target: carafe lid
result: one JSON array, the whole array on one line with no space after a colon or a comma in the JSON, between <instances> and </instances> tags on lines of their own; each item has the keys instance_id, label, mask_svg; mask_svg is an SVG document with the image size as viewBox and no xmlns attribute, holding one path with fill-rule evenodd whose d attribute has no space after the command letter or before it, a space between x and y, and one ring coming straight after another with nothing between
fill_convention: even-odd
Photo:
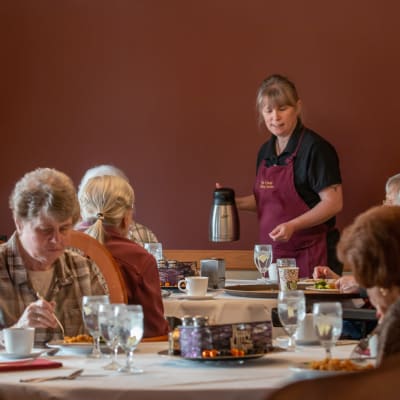
<instances>
[{"instance_id":1,"label":"carafe lid","mask_svg":"<svg viewBox=\"0 0 400 400\"><path fill-rule=\"evenodd\" d=\"M221 205L225 205L234 204L235 200L235 193L233 189L229 188L216 188L214 192L214 204Z\"/></svg>"}]
</instances>

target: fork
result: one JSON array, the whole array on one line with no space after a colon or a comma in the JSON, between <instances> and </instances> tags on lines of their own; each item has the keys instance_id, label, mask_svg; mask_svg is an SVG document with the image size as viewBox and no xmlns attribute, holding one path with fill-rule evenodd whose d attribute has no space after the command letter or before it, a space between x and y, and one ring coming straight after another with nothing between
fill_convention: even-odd
<instances>
[{"instance_id":1,"label":"fork","mask_svg":"<svg viewBox=\"0 0 400 400\"><path fill-rule=\"evenodd\" d=\"M53 314L55 319L62 332L63 339L65 337L65 333L64 328L62 324L55 314L54 312ZM43 296L41 296L37 291L36 294L37 298L41 300L45 300Z\"/></svg>"},{"instance_id":2,"label":"fork","mask_svg":"<svg viewBox=\"0 0 400 400\"><path fill-rule=\"evenodd\" d=\"M20 379L20 382L25 383L38 383L47 381L58 380L73 380L75 379L83 373L84 369L78 369L80 370L73 371L71 374L63 376L58 376L48 377L36 378Z\"/></svg>"}]
</instances>

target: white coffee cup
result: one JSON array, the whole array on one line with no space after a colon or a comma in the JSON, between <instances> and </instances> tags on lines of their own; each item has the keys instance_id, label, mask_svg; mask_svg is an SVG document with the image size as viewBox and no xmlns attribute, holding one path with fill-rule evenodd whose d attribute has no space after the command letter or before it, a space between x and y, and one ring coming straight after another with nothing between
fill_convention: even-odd
<instances>
[{"instance_id":1,"label":"white coffee cup","mask_svg":"<svg viewBox=\"0 0 400 400\"><path fill-rule=\"evenodd\" d=\"M34 341L35 328L18 328L8 328L3 330L4 345L7 353L19 354L20 355L29 354L32 352Z\"/></svg>"},{"instance_id":2,"label":"white coffee cup","mask_svg":"<svg viewBox=\"0 0 400 400\"><path fill-rule=\"evenodd\" d=\"M268 271L269 279L272 281L277 282L278 280L278 274L277 267L276 263L272 263L269 268Z\"/></svg>"},{"instance_id":3,"label":"white coffee cup","mask_svg":"<svg viewBox=\"0 0 400 400\"><path fill-rule=\"evenodd\" d=\"M295 335L296 341L300 342L298 343L311 344L318 343L319 341L318 337L317 337L313 323L313 315L312 313L308 313L297 329Z\"/></svg>"},{"instance_id":4,"label":"white coffee cup","mask_svg":"<svg viewBox=\"0 0 400 400\"><path fill-rule=\"evenodd\" d=\"M198 276L194 277L187 277L183 280L178 281L178 286L179 290L185 293L190 296L204 296L207 294L208 282L208 277L201 276ZM182 287L183 284L185 284L185 288Z\"/></svg>"}]
</instances>

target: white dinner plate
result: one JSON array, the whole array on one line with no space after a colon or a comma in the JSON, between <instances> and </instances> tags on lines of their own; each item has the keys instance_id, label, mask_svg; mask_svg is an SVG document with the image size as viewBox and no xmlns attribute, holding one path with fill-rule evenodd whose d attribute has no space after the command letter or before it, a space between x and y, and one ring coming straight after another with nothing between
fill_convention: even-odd
<instances>
[{"instance_id":1,"label":"white dinner plate","mask_svg":"<svg viewBox=\"0 0 400 400\"><path fill-rule=\"evenodd\" d=\"M176 295L176 298L180 299L195 300L209 300L214 298L216 294L217 293L209 293L204 296L200 296L184 295L179 295L181 294Z\"/></svg>"},{"instance_id":2,"label":"white dinner plate","mask_svg":"<svg viewBox=\"0 0 400 400\"><path fill-rule=\"evenodd\" d=\"M40 356L44 351L36 351L26 354L6 353L4 352L0 353L0 362L20 361L27 360L31 360L36 358Z\"/></svg>"},{"instance_id":3,"label":"white dinner plate","mask_svg":"<svg viewBox=\"0 0 400 400\"><path fill-rule=\"evenodd\" d=\"M322 289L316 288L313 286L307 286L305 289L307 290L320 292L329 293L340 293L340 290L338 289L330 289L332 288L326 289Z\"/></svg>"}]
</instances>

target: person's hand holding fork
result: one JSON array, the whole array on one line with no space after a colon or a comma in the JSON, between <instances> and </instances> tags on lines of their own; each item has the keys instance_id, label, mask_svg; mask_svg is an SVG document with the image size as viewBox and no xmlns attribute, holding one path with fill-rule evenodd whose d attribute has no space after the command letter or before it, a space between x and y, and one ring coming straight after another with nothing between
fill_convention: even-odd
<instances>
[{"instance_id":1,"label":"person's hand holding fork","mask_svg":"<svg viewBox=\"0 0 400 400\"><path fill-rule=\"evenodd\" d=\"M58 324L57 319L54 312L55 308L55 303L46 301L43 297L38 296L38 300L29 304L25 309L21 316L15 325L15 327L23 327L46 328L57 328Z\"/></svg>"}]
</instances>

